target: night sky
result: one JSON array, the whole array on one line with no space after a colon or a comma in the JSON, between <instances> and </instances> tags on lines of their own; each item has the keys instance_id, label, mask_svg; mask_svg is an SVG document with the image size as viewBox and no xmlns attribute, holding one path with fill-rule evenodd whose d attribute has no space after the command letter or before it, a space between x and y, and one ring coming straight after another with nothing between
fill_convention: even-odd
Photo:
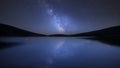
<instances>
[{"instance_id":1,"label":"night sky","mask_svg":"<svg viewBox=\"0 0 120 68\"><path fill-rule=\"evenodd\" d=\"M20 28L26 30L38 33L49 34L59 33L66 34L80 33L85 32L101 29L109 27L114 26L120 25L120 0L0 0L0 23L7 24Z\"/></svg>"}]
</instances>

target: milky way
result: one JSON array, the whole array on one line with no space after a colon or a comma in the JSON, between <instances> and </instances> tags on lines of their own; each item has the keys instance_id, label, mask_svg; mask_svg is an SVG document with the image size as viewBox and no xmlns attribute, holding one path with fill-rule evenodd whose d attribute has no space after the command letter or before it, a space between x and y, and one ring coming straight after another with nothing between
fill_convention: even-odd
<instances>
[{"instance_id":1,"label":"milky way","mask_svg":"<svg viewBox=\"0 0 120 68\"><path fill-rule=\"evenodd\" d=\"M65 33L66 29L65 31L65 27L67 27L66 23L67 25L67 18L65 16L61 16L63 15L55 10L57 9L53 8L60 4L59 2L61 1L57 0L56 1L54 0L44 0L43 3L43 7L44 7L46 12L50 18L51 19L49 19L51 24L55 26L52 26L56 28L54 29L56 29L60 32L58 33ZM56 3L56 5L52 4L52 2Z\"/></svg>"}]
</instances>

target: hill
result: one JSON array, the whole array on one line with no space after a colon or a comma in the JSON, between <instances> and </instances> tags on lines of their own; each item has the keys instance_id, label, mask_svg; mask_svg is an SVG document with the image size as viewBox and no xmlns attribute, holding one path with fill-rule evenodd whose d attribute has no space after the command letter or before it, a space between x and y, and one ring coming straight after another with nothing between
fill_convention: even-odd
<instances>
[{"instance_id":1,"label":"hill","mask_svg":"<svg viewBox=\"0 0 120 68\"><path fill-rule=\"evenodd\" d=\"M47 35L50 37L75 37L88 36L95 36L99 37L97 36L102 37L100 36L105 37L120 37L120 26L114 26L116 27L112 27L104 29L94 31L83 33L73 34L71 35L59 34ZM3 37L9 36L7 37L13 36L11 37L18 36L26 36L24 37L29 36L47 36L43 34L39 34L24 30L20 29L16 27L10 26L11 25L0 24L0 36Z\"/></svg>"},{"instance_id":2,"label":"hill","mask_svg":"<svg viewBox=\"0 0 120 68\"><path fill-rule=\"evenodd\" d=\"M104 29L93 31L84 33L74 34L70 36L101 36L104 37L102 36L109 37L114 36L114 37L118 36L116 37L120 36L120 26L114 26L116 27L112 27Z\"/></svg>"},{"instance_id":3,"label":"hill","mask_svg":"<svg viewBox=\"0 0 120 68\"><path fill-rule=\"evenodd\" d=\"M10 26L11 25L0 24L0 37L12 37L21 36L19 37L26 36L24 37L29 36L44 36L46 35L34 33L29 31L23 30L16 27Z\"/></svg>"},{"instance_id":4,"label":"hill","mask_svg":"<svg viewBox=\"0 0 120 68\"><path fill-rule=\"evenodd\" d=\"M99 36L105 37L103 36L108 37L112 37L112 36L116 37L120 36L120 26L114 26L116 27L112 27L99 30L89 32L81 33L74 34L68 35L62 34L58 34L48 35L51 37L75 37L88 36L97 36L101 37Z\"/></svg>"}]
</instances>

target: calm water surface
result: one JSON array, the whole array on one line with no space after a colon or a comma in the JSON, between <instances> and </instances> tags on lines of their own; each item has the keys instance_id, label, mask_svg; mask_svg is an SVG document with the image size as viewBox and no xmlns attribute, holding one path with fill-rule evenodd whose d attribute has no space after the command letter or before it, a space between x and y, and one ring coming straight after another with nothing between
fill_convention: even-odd
<instances>
[{"instance_id":1,"label":"calm water surface","mask_svg":"<svg viewBox=\"0 0 120 68\"><path fill-rule=\"evenodd\" d=\"M120 68L120 47L113 46L96 41L88 40L77 38L64 38L45 37L47 38L42 37L38 38L34 37L29 37L31 38L25 37L27 38L1 38L3 42L18 42L22 44L12 46L13 47L9 47L2 49L0 49L0 68ZM12 45L8 45L10 46Z\"/></svg>"}]
</instances>

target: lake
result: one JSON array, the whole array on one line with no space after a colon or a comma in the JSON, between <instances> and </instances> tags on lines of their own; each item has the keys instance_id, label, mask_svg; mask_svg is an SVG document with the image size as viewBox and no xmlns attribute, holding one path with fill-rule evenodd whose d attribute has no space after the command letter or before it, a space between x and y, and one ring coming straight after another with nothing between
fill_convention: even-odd
<instances>
[{"instance_id":1,"label":"lake","mask_svg":"<svg viewBox=\"0 0 120 68\"><path fill-rule=\"evenodd\" d=\"M114 46L113 44L113 46L109 44L102 43L98 41L93 40L89 40L75 37L67 37L69 38L61 37L22 37L24 38L17 37L13 37L15 38L0 38L1 42L7 45L7 46L1 48L0 51L0 68L120 68L120 47ZM15 43L17 44L14 44Z\"/></svg>"}]
</instances>

